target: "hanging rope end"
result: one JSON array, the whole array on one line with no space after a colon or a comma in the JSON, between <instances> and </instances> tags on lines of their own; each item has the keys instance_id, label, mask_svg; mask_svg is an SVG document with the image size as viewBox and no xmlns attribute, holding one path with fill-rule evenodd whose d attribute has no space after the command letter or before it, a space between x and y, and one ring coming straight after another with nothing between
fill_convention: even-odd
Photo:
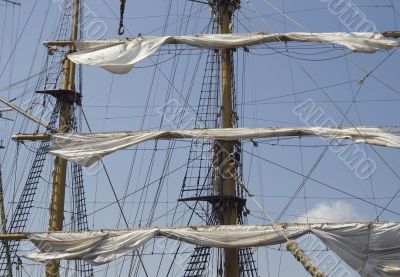
<instances>
[{"instance_id":1,"label":"hanging rope end","mask_svg":"<svg viewBox=\"0 0 400 277\"><path fill-rule=\"evenodd\" d=\"M119 24L118 35L120 35L120 36L124 34L124 18L125 8L126 0L120 0L120 20Z\"/></svg>"}]
</instances>

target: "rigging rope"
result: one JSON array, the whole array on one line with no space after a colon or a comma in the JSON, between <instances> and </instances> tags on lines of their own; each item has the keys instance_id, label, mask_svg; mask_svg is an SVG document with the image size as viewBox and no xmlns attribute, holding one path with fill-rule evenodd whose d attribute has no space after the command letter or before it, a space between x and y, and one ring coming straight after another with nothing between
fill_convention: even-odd
<instances>
[{"instance_id":1,"label":"rigging rope","mask_svg":"<svg viewBox=\"0 0 400 277\"><path fill-rule=\"evenodd\" d=\"M367 198L361 198L354 194L350 193L338 188L336 187L338 186L330 185L327 183L323 182L312 177L308 177L309 180L336 191L338 192L346 195L370 205L375 206L396 215L400 215L400 213L378 204L374 204L373 202L367 200ZM277 163L250 152L243 150L244 152L261 160L281 168L287 171L300 176L302 177L306 177L306 176L290 168Z\"/></svg>"},{"instance_id":2,"label":"rigging rope","mask_svg":"<svg viewBox=\"0 0 400 277\"><path fill-rule=\"evenodd\" d=\"M294 95L294 97L295 105L298 106L298 100L295 93L296 93L296 89L294 79L293 67L292 62L292 56L291 58L290 53L287 42L283 44L285 44L286 51L288 55L288 63L290 71L290 73L292 88ZM307 223L309 222L308 215L308 207L307 198L306 187L304 184L303 189L304 205L306 213L306 217ZM304 168L302 142L301 138L299 138L299 142L300 148L299 148L301 167L301 173L304 174ZM286 23L286 18L283 16L284 31L287 32ZM299 115L296 119L297 126L300 126L300 118ZM282 2L283 13L286 13L285 8L285 1Z\"/></svg>"},{"instance_id":3,"label":"rigging rope","mask_svg":"<svg viewBox=\"0 0 400 277\"><path fill-rule=\"evenodd\" d=\"M12 57L16 50L22 36L23 35L26 28L29 24L31 18L36 7L38 2L40 2L37 0L36 1L32 8L24 25L21 31L18 35L18 37L15 42L12 52L10 53L8 58L0 74L0 78L2 77L8 65L12 58Z\"/></svg>"},{"instance_id":4,"label":"rigging rope","mask_svg":"<svg viewBox=\"0 0 400 277\"><path fill-rule=\"evenodd\" d=\"M296 241L289 239L286 235L272 218L270 215L250 192L248 188L240 177L230 172L228 173L236 180L240 186L248 195L253 201L263 214L267 216L268 220L273 224L271 226L284 237L287 242L286 249L291 252L296 259L303 264L304 268L314 277L325 277L326 275L317 268L317 267L304 252L300 247Z\"/></svg>"},{"instance_id":5,"label":"rigging rope","mask_svg":"<svg viewBox=\"0 0 400 277\"><path fill-rule=\"evenodd\" d=\"M320 89L323 93L333 105L338 112L343 116L343 121L347 120L352 127L357 131L359 131L354 124L350 120L347 116L348 111L345 113L339 108L337 104L327 93L324 89ZM393 91L398 92L398 90L390 86L384 82L379 79L372 73L376 68L368 72L364 67L344 56L343 57L349 62L363 70L367 74L365 78L371 76L377 80ZM299 60L294 59L294 61L299 67L310 79L319 89L321 86L317 80L307 70ZM373 151L380 159L393 174L400 180L400 175L397 173L374 147L370 147ZM263 0L265 3L274 9L304 30L309 30L303 26L299 23L287 15L277 8L267 0ZM377 221L382 214L391 203L393 201L389 201L385 207L378 216ZM256 14L260 14L248 0L247 4L254 10ZM395 196L397 196L400 192L400 188L396 191ZM260 17L267 26L269 25ZM361 80L360 85L362 85L364 80ZM394 51L388 55L390 56L396 51ZM387 56L381 64L388 58ZM381 65L379 63L378 67ZM323 153L320 154L323 155Z\"/></svg>"}]
</instances>

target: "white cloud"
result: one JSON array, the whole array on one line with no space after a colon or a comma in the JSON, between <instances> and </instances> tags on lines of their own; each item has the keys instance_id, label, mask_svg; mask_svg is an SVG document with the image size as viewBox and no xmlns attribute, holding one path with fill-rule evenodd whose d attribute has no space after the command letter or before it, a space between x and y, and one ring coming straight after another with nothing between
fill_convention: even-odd
<instances>
[{"instance_id":1,"label":"white cloud","mask_svg":"<svg viewBox=\"0 0 400 277\"><path fill-rule=\"evenodd\" d=\"M307 222L307 216L309 223L323 222L348 221L360 221L361 217L360 215L352 205L344 201L340 200L335 202L321 202L317 204L305 214L295 220L295 222Z\"/></svg>"}]
</instances>

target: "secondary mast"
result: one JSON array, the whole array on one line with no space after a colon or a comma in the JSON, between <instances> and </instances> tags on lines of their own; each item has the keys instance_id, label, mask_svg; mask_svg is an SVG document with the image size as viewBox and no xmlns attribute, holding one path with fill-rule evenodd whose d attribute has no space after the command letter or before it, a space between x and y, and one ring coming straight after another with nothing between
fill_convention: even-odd
<instances>
[{"instance_id":1,"label":"secondary mast","mask_svg":"<svg viewBox=\"0 0 400 277\"><path fill-rule=\"evenodd\" d=\"M63 227L64 214L65 194L66 177L67 167L67 160L57 157L54 160L53 184L50 208L49 231L61 231ZM68 99L68 95L60 95L60 105L61 103L60 114L59 128L58 132L63 133L68 133L71 129L71 109L72 103ZM75 91L75 77L76 65L66 58L64 62L62 90L60 93L70 93ZM73 9L71 33L71 40L75 42L78 38L79 15L80 11L80 0L73 0ZM60 261L49 263L46 267L46 277L58 277L59 275ZM74 46L70 44L70 52L75 50Z\"/></svg>"}]
</instances>

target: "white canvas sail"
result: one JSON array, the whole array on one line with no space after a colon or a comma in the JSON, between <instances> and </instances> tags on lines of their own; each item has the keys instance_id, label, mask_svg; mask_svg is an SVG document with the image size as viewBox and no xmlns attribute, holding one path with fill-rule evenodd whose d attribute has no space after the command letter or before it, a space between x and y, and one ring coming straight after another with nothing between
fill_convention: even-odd
<instances>
[{"instance_id":1,"label":"white canvas sail","mask_svg":"<svg viewBox=\"0 0 400 277\"><path fill-rule=\"evenodd\" d=\"M202 48L218 49L225 48L237 48L242 47L282 41L293 41L337 44L356 52L372 53L384 49L390 49L399 46L397 41L384 38L382 34L378 33L287 33L283 34L275 33L246 33L224 34L207 34L188 36L179 36L149 37L143 36L136 38L120 40L86 41L75 42L78 52L67 55L70 60L77 64L92 65L101 67L113 73L120 74L124 74L129 72L133 68L135 64L145 59L154 53L162 46L166 44L182 44Z\"/></svg>"},{"instance_id":2,"label":"white canvas sail","mask_svg":"<svg viewBox=\"0 0 400 277\"><path fill-rule=\"evenodd\" d=\"M64 259L68 260L81 259L96 265L100 265L112 261L129 253L142 246L155 237L164 237L185 242L190 244L222 248L237 248L275 245L286 242L282 232L290 239L295 239L307 234L314 234L342 259L362 276L398 276L400 272L400 224L396 223L360 223L298 224L289 224L281 225L277 228L270 225L207 226L199 227L165 228L154 228L117 231L96 231L76 233L52 233L30 234L30 239L41 252L25 255L32 260L45 263L55 260Z\"/></svg>"},{"instance_id":3,"label":"white canvas sail","mask_svg":"<svg viewBox=\"0 0 400 277\"><path fill-rule=\"evenodd\" d=\"M342 175L338 169L344 165L324 159L325 152L318 151L320 145L342 144L342 139L386 147L400 148L400 127L353 127L355 122L397 124L395 103L399 100L382 94L399 91L395 68L400 36L397 25L399 4L378 2L361 5L332 5L332 1L319 1L315 4L293 2L275 6L271 1L209 0L195 1L161 1L126 10L125 19L134 20L125 27L163 37L143 36L115 40L77 41L78 37L97 38L114 30L113 7L103 8L94 0L93 12L84 0L59 0L56 8L48 1L25 1L21 16L28 15L22 29L18 27L20 13L8 4L21 1L0 0L5 9L0 57L5 83L1 91L23 108L6 104L35 123L31 125L17 115L1 129L1 138L8 138L13 131L33 132L24 139L42 142L35 144L12 144L7 141L0 168L5 173L3 214L0 276L21 276L67 275L84 276L115 275L126 276L185 275L237 277L241 275L256 276L303 276L296 262L300 261L311 275L319 277L304 259L287 259L281 246L271 252L267 247L312 235L329 248L312 246L301 248L315 258L315 265L328 276L350 274L336 269L346 263L362 276L400 276L400 223L381 222L392 218L387 212L395 213L399 193L396 151L377 151L378 166L362 179L354 179L355 170ZM335 107L352 128L305 127L301 128L256 128L187 130L164 130L171 122L155 120L149 109L163 104L176 106L171 101L178 93L182 100L198 101L197 114L204 114L209 123L191 122L193 126L210 126L233 119L254 120L254 126L265 118L272 122L288 119L281 116L300 100L296 95L305 95L314 90L307 88L310 83L335 93ZM114 152L148 141L148 146L114 159L105 172L112 194L104 187L93 193L84 189L97 184L97 178L77 165L43 153L52 140L51 153L84 165L89 165ZM84 74L74 63L99 67L113 73L126 74L145 59L153 66L152 55L159 55L156 67L128 82ZM256 145L281 137L296 137L293 142L300 155L288 156L282 151L262 151ZM81 129L90 130L88 119L103 120L103 131L130 130L132 126L154 126L162 130L150 131L84 134L74 133ZM280 224L282 218L307 218L307 222L327 216L333 220L367 218L375 222ZM278 225L243 225L217 226L228 222L264 223L270 216L256 198L265 199L277 214ZM307 33L321 29L362 30L358 23L371 25L369 30L388 28L394 32L376 33ZM164 34L185 34L192 31L267 30L278 33L249 33L170 36ZM141 119L114 122L109 130L105 120L123 118L126 107L145 110ZM32 34L59 40L48 48L48 55L41 55ZM315 174L323 175L326 181L344 186L305 187ZM265 89L273 93L269 100L294 96L292 100L267 102L274 107L264 109L258 100L265 97ZM323 137L315 146L297 143L297 136ZM122 92L148 86L140 95L129 93L113 97L115 87ZM253 200L263 213L248 216L248 200ZM240 148L233 144L240 139L253 155L240 157ZM224 155L214 156L207 154L222 140ZM26 57L33 56L31 69L41 69L38 74L26 73ZM326 258L329 249L343 259L332 265ZM120 28L123 22L125 6L138 3L121 0ZM223 156L236 158L235 169L224 163ZM174 119L175 126L187 126L183 115ZM81 107L82 88L97 93L87 96ZM19 240L28 238L36 247L26 248ZM43 98L31 97L31 88L45 94ZM262 159L268 156L281 169L277 170ZM205 246L213 249L195 248L183 249L184 244ZM364 53L379 52L374 56L350 54L350 51ZM119 228L124 224L131 230L108 230L103 228ZM168 140L185 140L185 145L175 145ZM48 19L59 18L52 29ZM111 109L119 115L112 118L107 115ZM281 90L289 87L292 93L280 94ZM289 171L298 173L296 179L287 175ZM45 265L29 263L23 256ZM373 162L365 148L366 162ZM287 28L304 32L285 33ZM91 122L96 130L102 122ZM4 50L7 57L5 64L1 57ZM40 135L38 123L46 129ZM83 126L81 114L86 119L87 127ZM316 97L323 109L325 101ZM196 99L191 96L197 91L201 95ZM189 226L202 223L214 226ZM56 134L57 130L74 134ZM223 173L231 173L228 182ZM350 168L348 158L342 161ZM347 90L353 93L350 102ZM299 191L304 193L300 202Z\"/></svg>"},{"instance_id":4,"label":"white canvas sail","mask_svg":"<svg viewBox=\"0 0 400 277\"><path fill-rule=\"evenodd\" d=\"M367 127L347 128L311 127L303 128L249 128L178 130L130 132L104 133L72 134L66 134L60 133L51 135L52 146L48 149L50 153L85 166L89 166L103 157L116 151L153 139L197 139L232 140L255 139L275 137L306 136L315 136L332 138L337 139L349 139L357 142L396 148L400 148L400 127Z\"/></svg>"}]
</instances>

